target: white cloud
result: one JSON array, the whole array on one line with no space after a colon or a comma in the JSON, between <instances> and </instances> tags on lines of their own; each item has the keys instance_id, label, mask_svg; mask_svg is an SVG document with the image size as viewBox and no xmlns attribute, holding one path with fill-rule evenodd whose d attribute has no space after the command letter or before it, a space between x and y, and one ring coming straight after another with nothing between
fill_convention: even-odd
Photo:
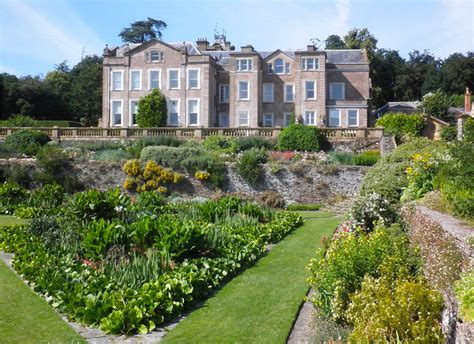
<instances>
[{"instance_id":1,"label":"white cloud","mask_svg":"<svg viewBox=\"0 0 474 344\"><path fill-rule=\"evenodd\" d=\"M103 45L101 40L72 10L65 2L55 2L48 7L46 3L37 3L29 4L23 1L8 1L2 3L2 9L0 29L1 30L0 41L1 49L8 49L10 54L14 54L23 60L27 58L44 61L53 65L67 59L71 65L78 62L84 49L89 53L99 53Z\"/></svg>"}]
</instances>

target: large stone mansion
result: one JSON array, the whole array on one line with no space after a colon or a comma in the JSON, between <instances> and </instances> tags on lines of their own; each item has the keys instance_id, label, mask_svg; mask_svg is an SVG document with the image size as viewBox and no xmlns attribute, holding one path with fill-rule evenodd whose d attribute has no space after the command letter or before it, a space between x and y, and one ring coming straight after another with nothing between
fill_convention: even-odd
<instances>
[{"instance_id":1,"label":"large stone mansion","mask_svg":"<svg viewBox=\"0 0 474 344\"><path fill-rule=\"evenodd\" d=\"M370 96L369 64L365 50L319 50L311 44L305 50L287 51L277 50L270 52L256 51L251 45L243 46L239 52L221 34L212 45L205 39L200 39L195 42L169 43L159 40L104 49L103 78L103 104L102 127L132 127L136 125L137 101L155 88L159 88L168 99L168 125L172 127L283 127L289 124L292 111L301 123L323 127L364 128L368 126L368 100Z\"/></svg>"}]
</instances>

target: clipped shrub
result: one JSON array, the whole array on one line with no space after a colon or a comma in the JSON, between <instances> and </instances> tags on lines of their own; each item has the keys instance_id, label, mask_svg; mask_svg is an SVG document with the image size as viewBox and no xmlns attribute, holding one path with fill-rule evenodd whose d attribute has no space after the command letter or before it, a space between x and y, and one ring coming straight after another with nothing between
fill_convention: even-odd
<instances>
[{"instance_id":1,"label":"clipped shrub","mask_svg":"<svg viewBox=\"0 0 474 344\"><path fill-rule=\"evenodd\" d=\"M238 137L236 140L237 151L244 151L253 148L258 148L265 149L269 150L274 148L275 144L273 140L255 136L250 136L246 137Z\"/></svg>"},{"instance_id":2,"label":"clipped shrub","mask_svg":"<svg viewBox=\"0 0 474 344\"><path fill-rule=\"evenodd\" d=\"M290 204L287 206L287 210L292 211L317 211L321 209L322 205L320 204L299 203L298 203L292 203L294 204Z\"/></svg>"},{"instance_id":3,"label":"clipped shrub","mask_svg":"<svg viewBox=\"0 0 474 344\"><path fill-rule=\"evenodd\" d=\"M323 138L319 128L312 126L308 126L300 124L292 124L287 127L283 129L278 138L278 142L277 146L279 151L318 151L320 150Z\"/></svg>"},{"instance_id":4,"label":"clipped shrub","mask_svg":"<svg viewBox=\"0 0 474 344\"><path fill-rule=\"evenodd\" d=\"M454 125L449 125L451 126L446 126L441 129L440 133L441 139L447 142L455 141L457 138L457 127Z\"/></svg>"},{"instance_id":5,"label":"clipped shrub","mask_svg":"<svg viewBox=\"0 0 474 344\"><path fill-rule=\"evenodd\" d=\"M193 157L198 156L202 154L202 150L196 148L186 147L177 147L155 146L144 147L141 152L140 157L140 161L147 161L151 160L157 163L157 164L173 168L180 168L183 161L186 159Z\"/></svg>"},{"instance_id":6,"label":"clipped shrub","mask_svg":"<svg viewBox=\"0 0 474 344\"><path fill-rule=\"evenodd\" d=\"M415 114L393 113L388 113L376 121L376 126L384 127L384 132L391 135L401 138L405 136L412 137L420 136L424 127L425 123L425 117L421 114Z\"/></svg>"},{"instance_id":7,"label":"clipped shrub","mask_svg":"<svg viewBox=\"0 0 474 344\"><path fill-rule=\"evenodd\" d=\"M354 155L353 160L354 164L360 166L372 166L380 160L380 153L377 149L373 151L368 151Z\"/></svg>"},{"instance_id":8,"label":"clipped shrub","mask_svg":"<svg viewBox=\"0 0 474 344\"><path fill-rule=\"evenodd\" d=\"M251 148L243 153L236 164L236 170L238 174L250 184L255 186L256 185L263 180L263 172L264 172L262 164L264 164L267 160L267 154L264 149L255 148Z\"/></svg>"},{"instance_id":9,"label":"clipped shrub","mask_svg":"<svg viewBox=\"0 0 474 344\"><path fill-rule=\"evenodd\" d=\"M143 97L139 99L138 103L137 118L137 122L140 127L162 127L166 126L167 120L167 102L166 98L158 88L154 88L150 93Z\"/></svg>"},{"instance_id":10,"label":"clipped shrub","mask_svg":"<svg viewBox=\"0 0 474 344\"><path fill-rule=\"evenodd\" d=\"M40 149L43 146L50 141L49 136L45 133L37 131L25 129L23 129L14 132L14 133L6 137L5 144L9 150L15 152L28 155L35 155Z\"/></svg>"}]
</instances>

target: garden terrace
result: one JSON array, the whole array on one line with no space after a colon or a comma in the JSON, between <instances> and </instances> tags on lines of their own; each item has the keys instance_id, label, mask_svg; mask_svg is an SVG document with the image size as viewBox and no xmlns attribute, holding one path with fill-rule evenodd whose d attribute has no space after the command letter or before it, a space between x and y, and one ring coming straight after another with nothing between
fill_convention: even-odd
<instances>
[{"instance_id":1,"label":"garden terrace","mask_svg":"<svg viewBox=\"0 0 474 344\"><path fill-rule=\"evenodd\" d=\"M0 140L4 140L8 136L16 131L24 129L31 129L44 132L52 139L57 141L100 140L128 139L133 140L152 137L163 136L171 136L184 139L199 138L215 135L234 137L243 137L252 136L268 138L277 138L282 130L282 128L167 128L82 128L72 127L68 128L52 127L18 128L20 127L0 127ZM378 141L383 135L383 128L356 128L352 129L340 128L321 128L321 133L331 142L356 140L367 141Z\"/></svg>"}]
</instances>

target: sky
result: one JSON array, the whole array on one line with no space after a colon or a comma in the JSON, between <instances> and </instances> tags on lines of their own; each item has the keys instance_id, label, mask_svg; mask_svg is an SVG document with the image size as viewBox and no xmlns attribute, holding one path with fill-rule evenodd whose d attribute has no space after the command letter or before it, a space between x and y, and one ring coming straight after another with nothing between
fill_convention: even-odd
<instances>
[{"instance_id":1,"label":"sky","mask_svg":"<svg viewBox=\"0 0 474 344\"><path fill-rule=\"evenodd\" d=\"M169 27L163 31L163 40L170 42L193 41L203 36L212 42L215 30L226 30L227 37L238 50L241 45L252 44L257 50L294 49L304 48L315 38L323 41L331 34L344 35L349 29L367 27L378 41L377 47L398 50L403 57L407 57L410 51L427 49L437 57L444 58L455 52L474 51L474 0L314 0L310 1L298 0L177 0L171 1L151 0L0 0L0 71L18 75L44 75L65 59L71 67L85 55L101 54L106 43L112 46L123 44L117 34L132 22L150 17L165 21Z\"/></svg>"}]
</instances>

